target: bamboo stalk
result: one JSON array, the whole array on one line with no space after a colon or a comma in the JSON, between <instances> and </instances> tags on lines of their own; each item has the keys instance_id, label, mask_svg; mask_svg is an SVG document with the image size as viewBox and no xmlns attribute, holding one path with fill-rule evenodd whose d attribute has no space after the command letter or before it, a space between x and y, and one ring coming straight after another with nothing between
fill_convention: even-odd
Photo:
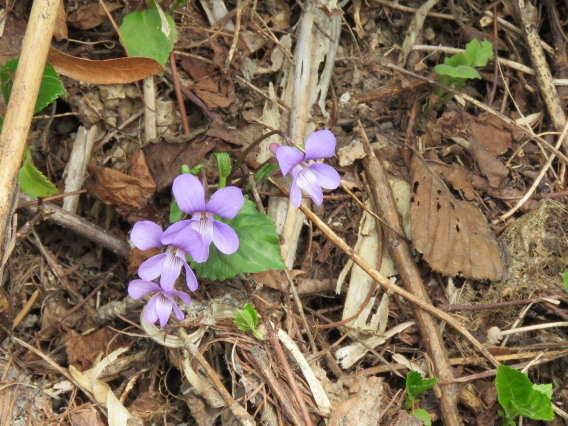
<instances>
[{"instance_id":1,"label":"bamboo stalk","mask_svg":"<svg viewBox=\"0 0 568 426\"><path fill-rule=\"evenodd\" d=\"M0 257L2 266L6 260L6 248L10 241L12 216L17 198L15 188L18 173L20 168L28 134L52 36L60 0L34 0L28 24L9 102L0 139Z\"/></svg>"}]
</instances>

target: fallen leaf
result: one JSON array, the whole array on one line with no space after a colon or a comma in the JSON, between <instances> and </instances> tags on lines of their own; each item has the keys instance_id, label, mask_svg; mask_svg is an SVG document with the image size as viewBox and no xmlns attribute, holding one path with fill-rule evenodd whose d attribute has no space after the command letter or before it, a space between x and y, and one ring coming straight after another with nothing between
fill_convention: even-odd
<instances>
[{"instance_id":1,"label":"fallen leaf","mask_svg":"<svg viewBox=\"0 0 568 426\"><path fill-rule=\"evenodd\" d=\"M79 334L72 330L66 333L65 338L65 346L69 365L72 365L80 371L83 371L91 368L96 358L101 352L106 353L111 352L123 346L118 339L114 339L116 333L107 328L102 328L86 336Z\"/></svg>"},{"instance_id":2,"label":"fallen leaf","mask_svg":"<svg viewBox=\"0 0 568 426\"><path fill-rule=\"evenodd\" d=\"M88 30L96 27L102 24L107 19L107 15L103 6L98 2L96 3L91 3L81 6L67 17L67 21L70 25L80 30ZM119 4L114 3L104 2L105 7L111 12L121 7Z\"/></svg>"},{"instance_id":3,"label":"fallen leaf","mask_svg":"<svg viewBox=\"0 0 568 426\"><path fill-rule=\"evenodd\" d=\"M129 83L143 79L149 76L160 74L163 70L160 64L153 59L140 57L133 57L103 60L92 60L71 56L50 47L48 55L48 60L59 74L66 76L73 79L87 83L104 85L115 84L124 84Z\"/></svg>"},{"instance_id":4,"label":"fallen leaf","mask_svg":"<svg viewBox=\"0 0 568 426\"><path fill-rule=\"evenodd\" d=\"M94 406L88 406L81 409L71 410L69 413L69 417L70 423L74 426L91 426L98 425L102 426L107 423L103 422L99 414Z\"/></svg>"},{"instance_id":5,"label":"fallen leaf","mask_svg":"<svg viewBox=\"0 0 568 426\"><path fill-rule=\"evenodd\" d=\"M454 163L450 166L445 164L436 162L429 165L431 169L441 177L445 182L449 183L454 190L461 192L466 200L471 201L475 199L475 191L471 183L467 173L463 166L456 163Z\"/></svg>"},{"instance_id":6,"label":"fallen leaf","mask_svg":"<svg viewBox=\"0 0 568 426\"><path fill-rule=\"evenodd\" d=\"M451 137L455 136L462 137L468 140L476 140L491 153L496 156L504 154L508 150L512 148L513 142L521 140L524 136L522 132L509 124L491 114L485 113L477 117L462 111L451 111L445 113L441 118L436 121L436 125L445 137Z\"/></svg>"},{"instance_id":7,"label":"fallen leaf","mask_svg":"<svg viewBox=\"0 0 568 426\"><path fill-rule=\"evenodd\" d=\"M146 165L142 151L140 150L133 156L132 163L132 175L127 175L119 171L109 168L97 166L93 161L87 167L92 176L85 184L86 188L106 204L137 209L146 205L156 191L156 184Z\"/></svg>"},{"instance_id":8,"label":"fallen leaf","mask_svg":"<svg viewBox=\"0 0 568 426\"><path fill-rule=\"evenodd\" d=\"M65 40L68 38L67 19L66 11L65 7L64 2L60 2L57 12L53 36L57 41Z\"/></svg>"},{"instance_id":9,"label":"fallen leaf","mask_svg":"<svg viewBox=\"0 0 568 426\"><path fill-rule=\"evenodd\" d=\"M226 108L233 104L236 100L233 82L220 77L212 77L214 71L205 63L197 59L186 57L179 63L185 71L191 76L194 81L190 88L210 109L221 108Z\"/></svg>"},{"instance_id":10,"label":"fallen leaf","mask_svg":"<svg viewBox=\"0 0 568 426\"><path fill-rule=\"evenodd\" d=\"M203 157L208 153L214 149L219 152L227 150L228 145L214 138L202 138L202 139L175 144L162 142L149 145L143 149L149 169L156 180L157 190L160 191L172 184L174 178L180 174L181 166L185 164L192 168L203 161Z\"/></svg>"},{"instance_id":11,"label":"fallen leaf","mask_svg":"<svg viewBox=\"0 0 568 426\"><path fill-rule=\"evenodd\" d=\"M111 426L126 426L130 418L132 422L140 421L132 415L126 409L114 394L109 385L97 378L101 370L113 362L123 353L128 349L123 347L113 352L106 357L102 359L100 363L92 369L82 372L78 371L73 365L69 365L69 372L75 381L87 391L91 393L97 402L103 407L107 409L108 424Z\"/></svg>"},{"instance_id":12,"label":"fallen leaf","mask_svg":"<svg viewBox=\"0 0 568 426\"><path fill-rule=\"evenodd\" d=\"M133 403L127 408L129 412L138 418L149 423L153 423L152 420L159 423L159 418L163 416L167 411L166 399L159 393L146 391L139 395L137 397Z\"/></svg>"},{"instance_id":13,"label":"fallen leaf","mask_svg":"<svg viewBox=\"0 0 568 426\"><path fill-rule=\"evenodd\" d=\"M474 158L476 159L479 169L483 175L487 177L490 186L494 188L500 188L502 181L509 175L509 170L487 147L476 139L472 138L470 140L470 146L469 150Z\"/></svg>"},{"instance_id":14,"label":"fallen leaf","mask_svg":"<svg viewBox=\"0 0 568 426\"><path fill-rule=\"evenodd\" d=\"M497 242L480 211L469 202L456 200L441 179L433 174L424 161L414 156L411 162L411 177L412 187L411 210L412 239L415 248L423 254L424 258L433 269L448 276L461 275L467 278L497 280L501 278L503 270Z\"/></svg>"}]
</instances>

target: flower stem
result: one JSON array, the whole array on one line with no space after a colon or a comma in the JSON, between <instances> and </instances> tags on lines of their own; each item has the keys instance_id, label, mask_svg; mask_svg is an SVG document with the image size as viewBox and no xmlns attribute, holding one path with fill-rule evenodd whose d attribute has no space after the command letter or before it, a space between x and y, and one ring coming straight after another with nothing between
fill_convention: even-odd
<instances>
[{"instance_id":1,"label":"flower stem","mask_svg":"<svg viewBox=\"0 0 568 426\"><path fill-rule=\"evenodd\" d=\"M289 139L282 130L274 130L267 133L258 138L249 145L242 153L237 160L232 168L230 173L227 177L226 181L230 184L230 183L235 172L242 164L250 152L264 140L269 137L276 134L280 135L287 142Z\"/></svg>"}]
</instances>

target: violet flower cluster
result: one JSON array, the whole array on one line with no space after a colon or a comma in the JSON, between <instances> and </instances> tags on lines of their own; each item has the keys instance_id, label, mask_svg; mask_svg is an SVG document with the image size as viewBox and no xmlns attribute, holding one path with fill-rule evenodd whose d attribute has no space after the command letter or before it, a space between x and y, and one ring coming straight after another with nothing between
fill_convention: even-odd
<instances>
[{"instance_id":1,"label":"violet flower cluster","mask_svg":"<svg viewBox=\"0 0 568 426\"><path fill-rule=\"evenodd\" d=\"M180 210L191 217L173 224L164 231L159 225L150 221L142 221L135 224L131 234L131 240L136 247L142 250L164 247L165 251L145 261L138 269L139 278L130 282L128 288L129 295L136 300L154 292L145 309L144 318L146 322L153 323L158 322L162 328L166 325L173 311L178 320L183 320L184 316L177 304L176 298L187 305L192 302L189 294L175 289L175 284L184 269L186 285L190 291L197 291L198 285L196 277L186 260L188 254L196 263L207 262L211 243L222 253L229 254L236 252L239 246L238 234L228 225L215 219L215 215L227 219L233 219L244 205L244 198L240 189L232 186L226 187L216 191L207 201L205 190L199 179L188 173L175 178L172 191ZM273 143L270 147L271 152L275 155L284 176L291 175L290 201L295 206L300 207L303 191L319 206L323 201L323 189L336 189L340 183L340 177L335 168L317 161L322 159L334 157L336 140L332 132L325 130L315 132L308 137L303 151L291 146L283 146Z\"/></svg>"},{"instance_id":2,"label":"violet flower cluster","mask_svg":"<svg viewBox=\"0 0 568 426\"><path fill-rule=\"evenodd\" d=\"M332 132L328 130L321 130L313 133L306 139L304 152L290 146L284 146L274 143L270 146L271 152L276 155L281 171L284 176L291 174L292 180L290 191L290 201L296 207L300 206L302 196L301 190L307 193L316 206L323 202L323 194L322 189L336 189L340 183L340 177L338 173L333 167L315 161L333 157L335 152L336 140Z\"/></svg>"},{"instance_id":3,"label":"violet flower cluster","mask_svg":"<svg viewBox=\"0 0 568 426\"><path fill-rule=\"evenodd\" d=\"M209 255L209 247L212 242L223 254L232 254L238 249L239 241L237 234L230 226L214 219L214 215L228 219L234 218L244 204L244 198L240 189L233 187L218 189L207 202L204 188L198 179L191 175L180 175L173 182L173 193L179 207L184 213L192 215L190 219L175 223L163 231L161 227L152 221L143 221L135 223L131 235L131 241L140 250L165 247L165 252L152 257L144 262L138 269L139 279L131 281L128 287L128 294L134 299L139 299L150 293L155 293L149 300L144 312L144 320L149 323L159 322L161 329L166 325L173 311L178 320L183 320L184 316L176 302L176 297L188 306L191 302L189 294L175 289L175 284L184 268L186 285L190 291L197 291L198 285L196 277L186 260L187 254L198 263L205 262ZM155 282L159 277L159 285Z\"/></svg>"}]
</instances>

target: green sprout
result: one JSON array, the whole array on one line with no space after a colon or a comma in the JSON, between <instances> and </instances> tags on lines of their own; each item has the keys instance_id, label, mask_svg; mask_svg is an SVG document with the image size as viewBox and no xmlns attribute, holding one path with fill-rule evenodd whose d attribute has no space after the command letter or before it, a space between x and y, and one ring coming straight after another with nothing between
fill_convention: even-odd
<instances>
[{"instance_id":1,"label":"green sprout","mask_svg":"<svg viewBox=\"0 0 568 426\"><path fill-rule=\"evenodd\" d=\"M466 47L465 52L456 54L450 57L445 59L443 64L439 64L433 69L438 75L438 81L447 86L457 90L461 88L465 83L467 79L480 79L482 75L474 68L486 66L488 61L493 55L493 44L487 41L472 40ZM438 105L443 104L454 95L440 89L435 92L440 98Z\"/></svg>"},{"instance_id":2,"label":"green sprout","mask_svg":"<svg viewBox=\"0 0 568 426\"><path fill-rule=\"evenodd\" d=\"M404 405L404 409L413 415L423 420L424 424L427 426L431 426L431 419L430 415L426 410L420 409L413 409L414 404L419 402L417 396L427 391L431 388L438 382L438 378L435 377L425 380L419 372L412 371L407 374L406 383L407 396Z\"/></svg>"},{"instance_id":3,"label":"green sprout","mask_svg":"<svg viewBox=\"0 0 568 426\"><path fill-rule=\"evenodd\" d=\"M264 340L263 335L257 330L258 320L258 314L255 309L251 304L246 304L243 309L237 311L235 315L233 323L237 326L237 328L243 331L249 331L253 333L255 337L259 340Z\"/></svg>"},{"instance_id":4,"label":"green sprout","mask_svg":"<svg viewBox=\"0 0 568 426\"><path fill-rule=\"evenodd\" d=\"M500 365L497 370L496 380L495 383L498 395L498 400L503 409L497 412L502 418L502 426L511 426L516 425L514 418L520 415L535 420L544 420L549 421L554 419L554 413L551 402L552 392L552 384L540 385L536 385L531 382L527 375L512 368L504 365Z\"/></svg>"}]
</instances>

